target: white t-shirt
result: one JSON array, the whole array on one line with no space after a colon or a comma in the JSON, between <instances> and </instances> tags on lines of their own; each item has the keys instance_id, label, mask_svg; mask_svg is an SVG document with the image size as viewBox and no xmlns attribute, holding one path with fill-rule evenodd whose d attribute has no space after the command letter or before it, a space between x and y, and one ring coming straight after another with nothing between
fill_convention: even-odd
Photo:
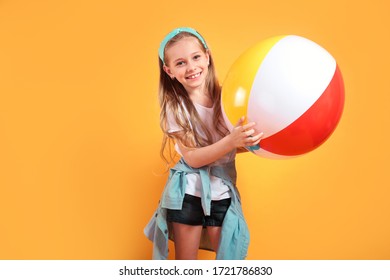
<instances>
[{"instance_id":1,"label":"white t-shirt","mask_svg":"<svg viewBox=\"0 0 390 280\"><path fill-rule=\"evenodd\" d=\"M208 108L196 103L193 103L202 121L209 130L211 134L213 142L214 143L222 138L213 127L213 112L214 108ZM210 175L211 196L212 200L219 200L231 197L230 196L229 189L227 185L224 184L221 178L214 176ZM196 196L201 197L201 180L199 174L194 173L192 174L187 174L187 184L185 193ZM167 117L168 131L171 132L180 131L181 129L177 124L171 111L167 111ZM209 166L221 165L229 162L234 160L235 156L235 149L222 157ZM197 131L202 137L204 134L201 130L200 126L197 126L192 120L191 124L198 129ZM181 156L182 154L178 145L176 143L175 148L176 150ZM189 117L185 112L183 118Z\"/></svg>"}]
</instances>

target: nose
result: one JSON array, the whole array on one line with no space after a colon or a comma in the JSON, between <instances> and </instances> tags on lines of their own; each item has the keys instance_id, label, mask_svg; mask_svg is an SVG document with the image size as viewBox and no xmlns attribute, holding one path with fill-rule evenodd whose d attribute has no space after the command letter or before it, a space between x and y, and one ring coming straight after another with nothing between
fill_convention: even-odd
<instances>
[{"instance_id":1,"label":"nose","mask_svg":"<svg viewBox=\"0 0 390 280\"><path fill-rule=\"evenodd\" d=\"M187 64L187 72L190 72L196 69L196 62L192 61L189 61Z\"/></svg>"}]
</instances>

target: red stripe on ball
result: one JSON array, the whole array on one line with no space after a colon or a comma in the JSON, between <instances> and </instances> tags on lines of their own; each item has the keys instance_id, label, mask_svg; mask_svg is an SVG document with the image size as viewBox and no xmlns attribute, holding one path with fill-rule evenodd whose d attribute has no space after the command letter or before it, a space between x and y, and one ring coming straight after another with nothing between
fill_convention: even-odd
<instances>
[{"instance_id":1,"label":"red stripe on ball","mask_svg":"<svg viewBox=\"0 0 390 280\"><path fill-rule=\"evenodd\" d=\"M328 139L335 129L341 117L344 104L344 85L341 73L337 65L334 75L330 83L324 92L312 106L294 122L282 130L271 136L261 140L260 144L261 148L275 154L286 156L297 156L311 151L315 149Z\"/></svg>"}]
</instances>

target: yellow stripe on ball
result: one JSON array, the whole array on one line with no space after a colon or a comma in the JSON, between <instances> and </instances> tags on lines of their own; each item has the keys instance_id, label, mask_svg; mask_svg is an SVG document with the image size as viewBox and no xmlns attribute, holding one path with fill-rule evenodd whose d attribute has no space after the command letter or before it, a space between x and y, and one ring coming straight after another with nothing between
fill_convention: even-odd
<instances>
[{"instance_id":1,"label":"yellow stripe on ball","mask_svg":"<svg viewBox=\"0 0 390 280\"><path fill-rule=\"evenodd\" d=\"M225 113L234 126L241 116L247 116L247 111L248 101L255 76L262 62L269 51L278 41L286 36L277 36L262 41L245 51L234 63L231 67L225 80L222 87L222 97Z\"/></svg>"}]
</instances>

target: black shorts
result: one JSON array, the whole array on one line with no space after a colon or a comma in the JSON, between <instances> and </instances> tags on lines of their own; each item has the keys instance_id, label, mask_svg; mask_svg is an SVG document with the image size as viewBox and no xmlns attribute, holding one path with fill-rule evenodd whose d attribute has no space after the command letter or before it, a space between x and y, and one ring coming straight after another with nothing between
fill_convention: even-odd
<instances>
[{"instance_id":1,"label":"black shorts","mask_svg":"<svg viewBox=\"0 0 390 280\"><path fill-rule=\"evenodd\" d=\"M226 213L229 207L231 202L231 198L220 200L215 201L211 201L211 211L210 216L205 216L203 210L201 203L201 198L187 194L185 194L181 210L175 210L167 209L167 218L168 222L173 222L190 225L201 225L205 227L208 226L222 226L223 221Z\"/></svg>"}]
</instances>

